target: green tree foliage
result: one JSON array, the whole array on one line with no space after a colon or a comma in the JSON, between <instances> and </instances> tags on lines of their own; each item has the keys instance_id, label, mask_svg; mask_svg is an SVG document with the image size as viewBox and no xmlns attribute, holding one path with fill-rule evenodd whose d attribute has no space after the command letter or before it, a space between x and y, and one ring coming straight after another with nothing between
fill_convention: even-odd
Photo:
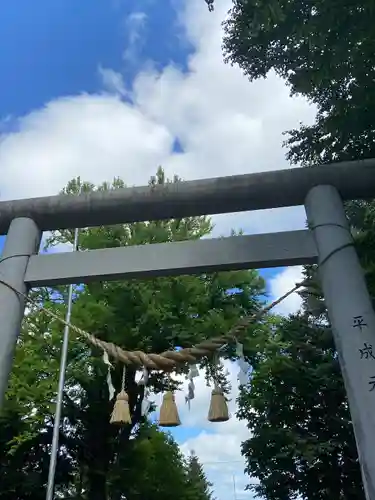
<instances>
[{"instance_id":1,"label":"green tree foliage","mask_svg":"<svg viewBox=\"0 0 375 500\"><path fill-rule=\"evenodd\" d=\"M7 402L0 417L0 499L5 500L45 500L45 486L47 478L49 463L49 451L48 446L51 441L52 432L43 432L23 441L14 450L14 438L29 432L29 426L14 404ZM59 467L56 476L56 483L62 492L65 488L64 485L72 479L72 465L63 452L59 458Z\"/></svg>"},{"instance_id":2,"label":"green tree foliage","mask_svg":"<svg viewBox=\"0 0 375 500\"><path fill-rule=\"evenodd\" d=\"M259 479L260 484L251 488L259 495L271 500L286 500L297 498L312 500L323 500L334 498L338 500L354 499L363 500L363 491L355 441L344 387L330 329L325 326L319 326L305 315L301 314L282 320L267 340L254 338L254 344L249 356L255 368L251 387L245 388L240 392L238 416L246 421L252 435L241 447L246 460L248 474Z\"/></svg>"},{"instance_id":3,"label":"green tree foliage","mask_svg":"<svg viewBox=\"0 0 375 500\"><path fill-rule=\"evenodd\" d=\"M212 494L212 484L208 480L203 469L203 467L195 453L191 452L187 462L187 477L188 481L187 496L187 500L214 500Z\"/></svg>"},{"instance_id":4,"label":"green tree foliage","mask_svg":"<svg viewBox=\"0 0 375 500\"><path fill-rule=\"evenodd\" d=\"M204 339L226 332L242 316L254 312L258 307L257 296L262 292L264 284L255 271L232 272L140 280L130 279L120 282L100 282L78 287L75 292L72 322L100 338L117 344L126 350L143 350L147 352L160 352L180 346L185 347L193 345ZM113 403L109 401L106 379L107 369L99 349L89 346L73 332L71 332L64 398L63 423L60 436L61 447L57 471L62 472L65 458L70 468L63 483L57 485L57 493L84 500L114 500L146 498L151 499L152 487L162 491L162 485L155 486L156 477L164 467L155 448L165 446L155 434L153 444L140 445L147 420L140 414L144 387L137 384L135 370L128 368L126 372L126 386L133 423L119 430L109 424ZM24 323L23 332L17 350L7 400L15 402L24 426L17 427L8 443L13 454L30 447L40 435L51 437L55 404L63 327L37 305L32 305ZM143 222L105 227L85 228L80 231L79 251L104 248L198 239L209 234L212 228L210 220L204 216L176 220ZM33 290L33 298L45 307L64 317L65 313L64 297L65 287L51 289ZM112 184L104 184L98 187L75 178L64 190L65 194L77 195L79 191L107 190L123 187L123 182L117 178ZM162 373L151 372L148 387L156 393L178 386L175 379ZM52 233L48 245L73 243L73 230ZM114 362L112 377L116 390L121 388L122 366ZM178 475L171 470L169 486L175 497L183 498L183 492L171 485ZM144 460L134 458L143 454L152 456L142 477L138 470ZM160 168L149 186L169 182ZM211 377L214 371L210 359L203 359L201 364ZM139 477L140 483L128 491L134 477ZM45 487L46 473L38 478ZM151 477L148 491L145 483L147 475ZM7 459L11 465L14 456L7 453ZM218 376L225 382L225 375L219 370ZM235 288L238 293L228 294L228 289ZM169 498L165 492L159 498ZM170 458L174 454L169 447Z\"/></svg>"},{"instance_id":5,"label":"green tree foliage","mask_svg":"<svg viewBox=\"0 0 375 500\"><path fill-rule=\"evenodd\" d=\"M360 2L353 0L300 0L293 2L286 0L236 0L225 23L224 49L226 60L233 64L238 64L251 80L264 77L272 70L284 78L293 93L302 94L317 106L317 115L315 124L291 131L285 144L288 148L287 158L293 163L307 166L323 163L375 157L375 130L373 117L375 113L375 32L373 28L375 21L375 3L371 0ZM361 233L358 242L367 252L361 254L370 274L369 281L375 282L373 251L374 245L372 233L375 219L375 202L355 202L346 204L351 223Z\"/></svg>"},{"instance_id":6,"label":"green tree foliage","mask_svg":"<svg viewBox=\"0 0 375 500\"><path fill-rule=\"evenodd\" d=\"M300 0L293 2L286 0L236 0L225 25L224 49L227 61L239 65L251 80L264 77L272 70L284 78L293 93L302 94L317 106L316 122L310 126L301 125L299 129L289 131L285 144L288 148L287 158L294 164L309 166L324 163L370 158L375 158L375 130L373 117L375 113L375 32L373 28L375 21L375 3L371 0L360 2L353 0ZM375 245L374 240L375 202L354 201L347 204L347 211L351 224L356 230L357 247L366 270L367 284L374 290L375 280Z\"/></svg>"},{"instance_id":7,"label":"green tree foliage","mask_svg":"<svg viewBox=\"0 0 375 500\"><path fill-rule=\"evenodd\" d=\"M238 64L251 80L265 76L272 70L283 77L290 86L293 93L301 93L319 107L316 124L293 132L288 143L291 147L289 156L292 161L304 161L308 164L374 156L374 133L373 118L375 107L375 94L373 88L375 77L374 55L375 51L375 36L373 28L375 20L375 7L372 0L361 2L354 0L300 0L293 2L286 0L235 0L228 19L225 23L224 49L227 62Z\"/></svg>"},{"instance_id":8,"label":"green tree foliage","mask_svg":"<svg viewBox=\"0 0 375 500\"><path fill-rule=\"evenodd\" d=\"M375 5L372 1L300 0L293 2L286 0L236 0L225 24L224 51L227 62L238 64L251 80L264 77L272 71L284 78L293 93L305 96L318 108L315 124L291 131L285 144L288 148L287 158L293 163L307 166L331 162L375 157L373 116L375 109L374 73L375 36L373 28L375 17ZM269 470L264 472L262 457L254 452L250 460L252 440L248 444L249 467L261 480L260 492L268 492L268 498L287 498L288 492L298 492L306 498L328 498L326 489L319 484L329 483L333 469L339 470L344 456L336 455L336 460L331 468L320 468L319 473L312 476L302 474L303 468L295 458L292 466L286 462L284 474L277 457L285 457L285 446L281 440L273 446L275 459L267 462ZM374 202L355 201L347 204L347 211L372 297L375 298L375 281ZM345 444L342 428L346 428L353 443L351 426L347 427L348 416L339 411L327 415L332 425L314 428L323 450L338 438ZM310 342L316 343L315 331L321 329L321 319L327 320L313 266L304 270L315 288L314 313L309 315L310 324L302 329L307 342L310 328ZM249 410L256 399L272 408L259 374L254 381L255 392L251 392L252 402L243 399L243 415L250 419L250 425L255 425L258 413ZM293 398L284 398L282 407L292 420L288 423L282 418L280 423L285 433L296 435L293 421L297 407ZM342 476L337 476L336 485L347 485L347 495L334 493L335 498L363 498L360 483L352 490L342 467ZM315 409L311 400L311 394L302 385L300 395L307 411L314 415ZM296 325L296 317L286 322L281 331L281 338L288 340ZM292 388L299 382L292 364L283 376L289 378ZM270 476L279 477L279 488L271 489ZM267 354L271 366L279 361L279 355ZM311 294L304 291L305 307L311 307ZM329 365L337 363L337 354L331 350ZM324 393L328 407L331 399L330 393ZM353 486L359 476L358 468L353 477ZM354 460L355 448L346 457ZM261 415L257 431L261 437ZM315 482L315 492L307 488ZM317 464L325 463L319 454ZM305 347L299 344L301 356ZM325 363L317 358L317 366ZM268 427L264 424L264 437Z\"/></svg>"},{"instance_id":9,"label":"green tree foliage","mask_svg":"<svg viewBox=\"0 0 375 500\"><path fill-rule=\"evenodd\" d=\"M154 500L175 500L177 496L183 500L189 500L187 495L189 486L186 474L186 464L177 444L170 435L160 431L157 427L147 424L143 424L137 438L129 441L130 449L122 469L121 475L118 479L119 487L122 485L125 500L137 500L141 499Z\"/></svg>"}]
</instances>

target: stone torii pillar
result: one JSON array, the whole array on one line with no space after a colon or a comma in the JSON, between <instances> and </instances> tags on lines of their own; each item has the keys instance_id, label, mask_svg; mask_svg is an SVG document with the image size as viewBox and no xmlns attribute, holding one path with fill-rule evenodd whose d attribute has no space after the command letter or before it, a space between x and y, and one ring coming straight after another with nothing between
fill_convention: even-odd
<instances>
[{"instance_id":1,"label":"stone torii pillar","mask_svg":"<svg viewBox=\"0 0 375 500\"><path fill-rule=\"evenodd\" d=\"M375 500L375 315L365 281L364 274L355 250L345 214L342 201L335 187L327 185L312 187L306 198L305 205L308 221L315 238L321 267L319 269L322 287L346 389L352 418L367 500Z\"/></svg>"},{"instance_id":2,"label":"stone torii pillar","mask_svg":"<svg viewBox=\"0 0 375 500\"><path fill-rule=\"evenodd\" d=\"M38 252L41 239L41 233L33 220L23 217L15 219L11 222L0 261L0 280L2 280L23 293L27 293L27 288L24 281L25 273L30 256ZM7 385L17 339L20 330L25 308L25 300L11 289L3 284L0 284L0 321L1 319L0 334L0 408L1 408Z\"/></svg>"}]
</instances>

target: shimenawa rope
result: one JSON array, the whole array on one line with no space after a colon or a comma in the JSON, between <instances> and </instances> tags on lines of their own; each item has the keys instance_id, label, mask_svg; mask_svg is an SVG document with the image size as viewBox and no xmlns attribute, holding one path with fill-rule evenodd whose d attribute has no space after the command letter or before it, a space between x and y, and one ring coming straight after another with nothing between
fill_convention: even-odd
<instances>
[{"instance_id":1,"label":"shimenawa rope","mask_svg":"<svg viewBox=\"0 0 375 500\"><path fill-rule=\"evenodd\" d=\"M241 335L252 322L260 318L290 295L306 284L306 280L297 284L291 289L283 295L253 315L240 319L238 323L226 334L204 341L190 348L186 348L179 351L166 351L159 354L153 353L147 354L141 351L127 351L114 344L99 339L93 335L67 321L18 290L0 278L0 283L4 285L28 302L37 307L51 318L64 325L68 325L70 329L82 337L92 345L98 347L107 352L109 356L127 365L132 365L138 367L145 367L152 370L171 371L177 365L185 363L194 363L201 358L218 350Z\"/></svg>"}]
</instances>

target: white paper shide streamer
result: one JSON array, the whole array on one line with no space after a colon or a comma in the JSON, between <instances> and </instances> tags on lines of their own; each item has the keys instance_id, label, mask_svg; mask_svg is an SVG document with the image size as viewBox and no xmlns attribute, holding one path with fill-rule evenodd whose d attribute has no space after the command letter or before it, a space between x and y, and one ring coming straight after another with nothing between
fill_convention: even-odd
<instances>
[{"instance_id":1,"label":"white paper shide streamer","mask_svg":"<svg viewBox=\"0 0 375 500\"><path fill-rule=\"evenodd\" d=\"M195 389L194 378L197 378L199 375L198 369L194 363L190 368L189 372L187 376L188 384L188 392L186 396L185 395L185 400L188 405L190 411L191 403L191 402L195 397Z\"/></svg>"},{"instance_id":2,"label":"white paper shide streamer","mask_svg":"<svg viewBox=\"0 0 375 500\"><path fill-rule=\"evenodd\" d=\"M113 366L111 363L109 359L108 353L105 351L103 353L103 362L108 366L107 377L106 379L109 393L109 400L111 401L113 398L115 394L115 389L112 382L111 371L112 368L113 370Z\"/></svg>"},{"instance_id":3,"label":"white paper shide streamer","mask_svg":"<svg viewBox=\"0 0 375 500\"><path fill-rule=\"evenodd\" d=\"M142 376L138 383L138 385L144 385L145 388L144 395L141 406L141 415L143 416L147 416L151 406L151 402L148 398L149 396L149 392L147 389L147 385L149 377L149 372L146 367L143 370Z\"/></svg>"},{"instance_id":4,"label":"white paper shide streamer","mask_svg":"<svg viewBox=\"0 0 375 500\"><path fill-rule=\"evenodd\" d=\"M250 381L253 369L251 365L245 361L243 350L243 344L237 341L236 344L236 355L238 359L237 363L239 367L239 371L237 377L237 379L240 385L248 385Z\"/></svg>"}]
</instances>

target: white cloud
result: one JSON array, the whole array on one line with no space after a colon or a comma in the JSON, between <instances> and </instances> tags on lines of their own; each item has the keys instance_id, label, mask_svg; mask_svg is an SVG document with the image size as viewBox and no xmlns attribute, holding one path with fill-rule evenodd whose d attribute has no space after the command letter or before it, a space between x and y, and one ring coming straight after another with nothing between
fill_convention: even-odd
<instances>
[{"instance_id":1,"label":"white cloud","mask_svg":"<svg viewBox=\"0 0 375 500\"><path fill-rule=\"evenodd\" d=\"M122 96L126 96L127 92L123 78L121 74L115 71L110 68L105 68L99 65L99 76L100 76L104 86L111 94Z\"/></svg>"},{"instance_id":2,"label":"white cloud","mask_svg":"<svg viewBox=\"0 0 375 500\"><path fill-rule=\"evenodd\" d=\"M142 33L145 27L147 19L146 13L141 11L134 11L126 18L125 25L124 29L127 36L126 48L125 49L123 55L124 60L128 63L135 63L139 54L139 52L143 45L144 41L144 37L142 37Z\"/></svg>"},{"instance_id":3,"label":"white cloud","mask_svg":"<svg viewBox=\"0 0 375 500\"><path fill-rule=\"evenodd\" d=\"M187 440L181 447L182 451L188 455L191 450L198 456L204 468L207 478L213 485L213 492L217 500L226 500L229 498L234 498L234 487L237 499L250 499L254 497L251 493L245 490L246 485L250 483L250 479L244 475L244 462L240 452L241 438L241 434L242 428L236 429L231 432L229 428L226 432L211 434L204 431L197 437Z\"/></svg>"},{"instance_id":4,"label":"white cloud","mask_svg":"<svg viewBox=\"0 0 375 500\"><path fill-rule=\"evenodd\" d=\"M271 279L269 284L272 297L277 298L285 294L288 290L292 289L295 285L303 280L302 270L302 266L294 266L286 269ZM302 304L302 300L298 293L293 293L273 309L273 312L284 315L288 315L297 312L300 308Z\"/></svg>"},{"instance_id":5,"label":"white cloud","mask_svg":"<svg viewBox=\"0 0 375 500\"><path fill-rule=\"evenodd\" d=\"M49 103L44 109L38 110L21 119L18 132L4 135L0 144L1 188L4 197L16 197L35 196L56 193L71 178L78 175L94 182L100 182L122 174L130 183L144 183L170 152L173 142L173 138L167 129L161 124L156 123L144 116L138 109L123 102L116 96L105 95L97 96L82 95L74 97L63 98Z\"/></svg>"}]
</instances>

